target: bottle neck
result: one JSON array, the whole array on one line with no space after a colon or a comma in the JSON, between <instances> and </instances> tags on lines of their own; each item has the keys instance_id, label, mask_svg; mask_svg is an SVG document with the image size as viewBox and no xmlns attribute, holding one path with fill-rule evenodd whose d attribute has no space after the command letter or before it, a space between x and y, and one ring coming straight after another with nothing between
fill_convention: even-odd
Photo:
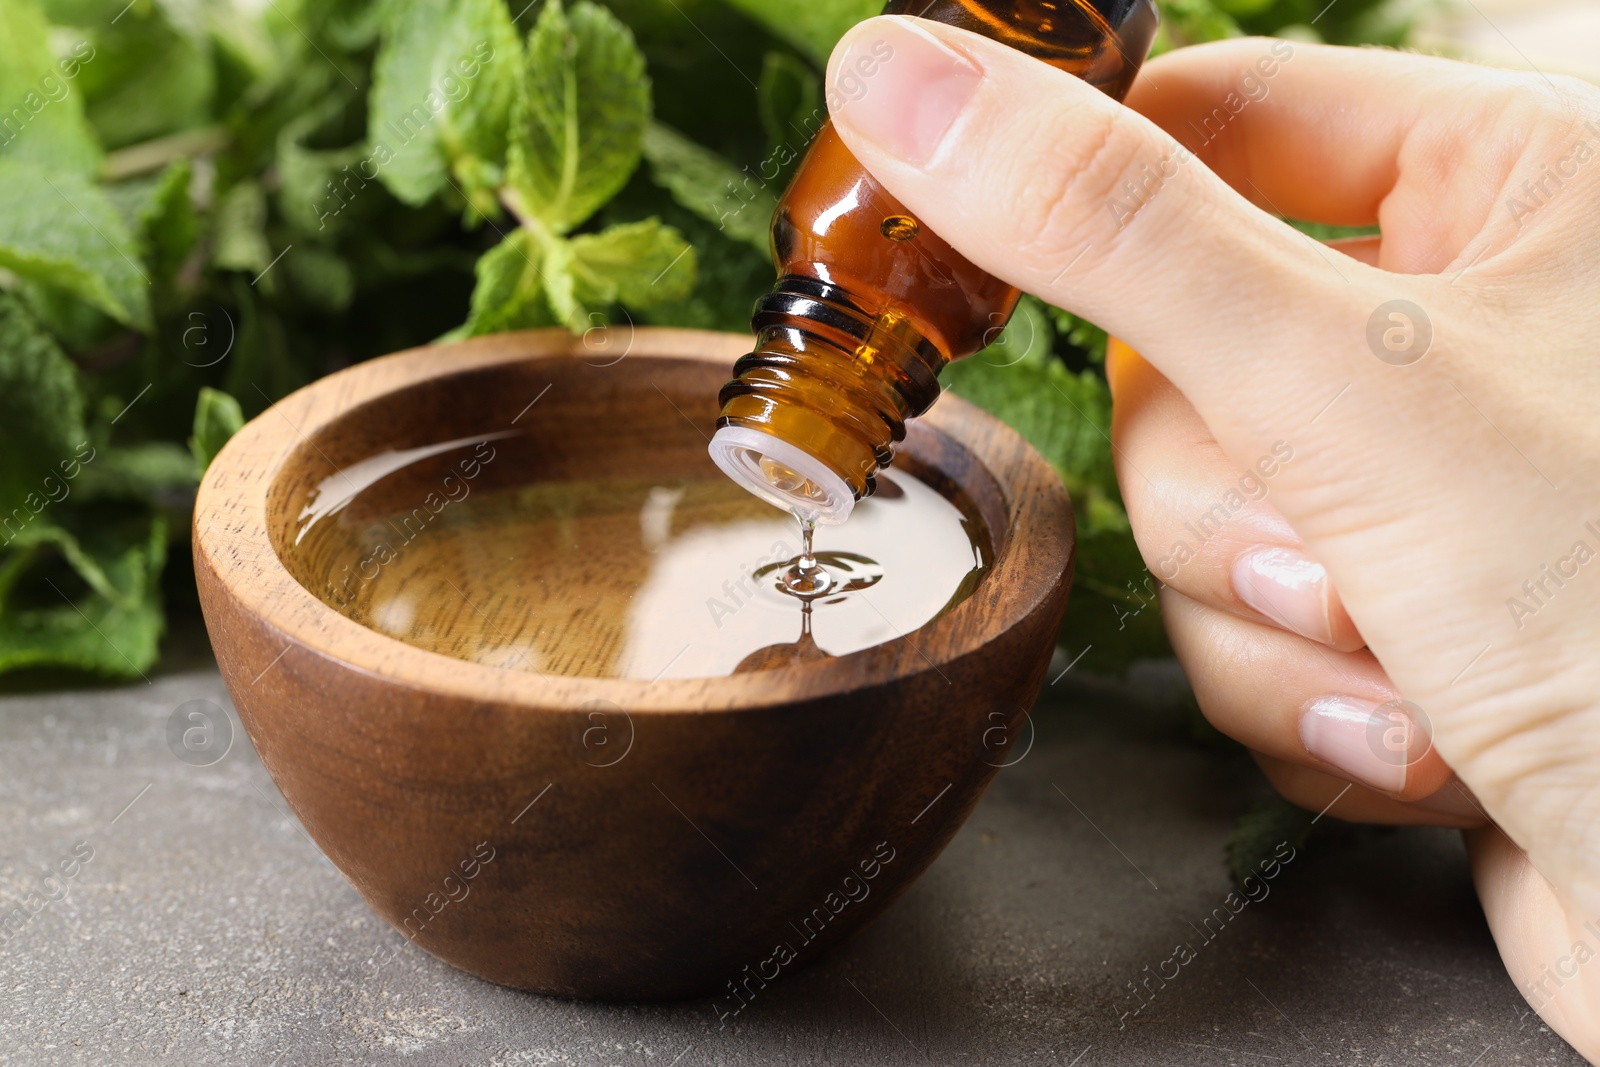
<instances>
[{"instance_id":1,"label":"bottle neck","mask_svg":"<svg viewBox=\"0 0 1600 1067\"><path fill-rule=\"evenodd\" d=\"M844 484L854 500L872 494L876 472L893 461L892 445L904 439L906 421L925 412L940 397L939 372L948 360L897 310L865 308L847 291L816 278L790 274L758 302L752 322L757 334L755 349L735 364L735 377L719 394L723 409L719 427L741 427L775 436L815 458Z\"/></svg>"},{"instance_id":2,"label":"bottle neck","mask_svg":"<svg viewBox=\"0 0 1600 1067\"><path fill-rule=\"evenodd\" d=\"M781 276L776 289L758 303L753 321L758 341L721 394L723 410L710 450L718 466L753 493L812 522L839 523L875 488L875 473L893 462L893 445L904 439L906 421L924 413L940 395L938 373L949 360L974 353L990 342L1015 308L1019 292L964 258L881 187L825 125L779 204L771 236ZM892 0L887 12L911 14L973 30L1078 76L1120 100L1125 94L1154 37L1158 18L1153 0Z\"/></svg>"}]
</instances>

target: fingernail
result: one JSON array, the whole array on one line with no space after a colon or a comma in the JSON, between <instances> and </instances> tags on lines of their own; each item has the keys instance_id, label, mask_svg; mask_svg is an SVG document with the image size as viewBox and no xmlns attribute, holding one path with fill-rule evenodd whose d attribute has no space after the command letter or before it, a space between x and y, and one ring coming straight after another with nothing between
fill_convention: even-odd
<instances>
[{"instance_id":1,"label":"fingernail","mask_svg":"<svg viewBox=\"0 0 1600 1067\"><path fill-rule=\"evenodd\" d=\"M848 45L833 67L829 106L836 121L845 123L886 152L917 166L929 160L981 82L983 73L971 61L926 32L894 19L879 20Z\"/></svg>"},{"instance_id":2,"label":"fingernail","mask_svg":"<svg viewBox=\"0 0 1600 1067\"><path fill-rule=\"evenodd\" d=\"M1398 795L1405 787L1408 766L1416 761L1420 731L1399 702L1380 703L1348 696L1331 696L1312 700L1303 709L1299 725L1300 737L1308 752L1354 782L1384 792Z\"/></svg>"},{"instance_id":3,"label":"fingernail","mask_svg":"<svg viewBox=\"0 0 1600 1067\"><path fill-rule=\"evenodd\" d=\"M1300 550L1279 547L1263 547L1244 553L1235 560L1231 578L1237 596L1246 604L1282 627L1318 643L1331 644L1333 639L1329 605L1329 583L1326 568Z\"/></svg>"}]
</instances>

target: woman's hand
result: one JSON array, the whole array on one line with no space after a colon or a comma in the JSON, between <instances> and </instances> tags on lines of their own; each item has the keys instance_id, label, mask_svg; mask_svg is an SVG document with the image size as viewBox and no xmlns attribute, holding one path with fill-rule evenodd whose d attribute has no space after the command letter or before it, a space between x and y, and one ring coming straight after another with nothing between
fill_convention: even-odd
<instances>
[{"instance_id":1,"label":"woman's hand","mask_svg":"<svg viewBox=\"0 0 1600 1067\"><path fill-rule=\"evenodd\" d=\"M1208 717L1252 749L1275 784L1296 803L1349 818L1468 828L1479 894L1511 975L1544 1018L1593 1061L1600 1058L1600 896L1600 90L1573 80L1496 72L1436 59L1254 39L1183 50L1151 63L1124 108L1076 79L983 38L929 22L890 17L862 23L840 43L829 77L881 42L894 50L833 119L864 165L929 226L990 272L1104 326L1129 343L1112 357L1118 473L1147 565L1162 582L1167 627ZM1381 229L1382 237L1329 247L1310 241L1275 216Z\"/></svg>"}]
</instances>

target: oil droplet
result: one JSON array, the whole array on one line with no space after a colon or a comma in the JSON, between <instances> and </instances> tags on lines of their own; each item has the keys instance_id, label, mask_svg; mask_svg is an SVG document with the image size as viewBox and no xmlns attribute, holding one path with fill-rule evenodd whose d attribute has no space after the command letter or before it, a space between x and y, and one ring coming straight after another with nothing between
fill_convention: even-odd
<instances>
[{"instance_id":1,"label":"oil droplet","mask_svg":"<svg viewBox=\"0 0 1600 1067\"><path fill-rule=\"evenodd\" d=\"M782 575L780 580L784 591L803 599L810 599L826 595L833 588L834 580L831 574L814 557L796 559Z\"/></svg>"},{"instance_id":2,"label":"oil droplet","mask_svg":"<svg viewBox=\"0 0 1600 1067\"><path fill-rule=\"evenodd\" d=\"M802 516L798 516L803 545L801 554L782 572L779 582L781 590L808 601L827 594L835 584L832 576L814 555L815 523Z\"/></svg>"},{"instance_id":3,"label":"oil droplet","mask_svg":"<svg viewBox=\"0 0 1600 1067\"><path fill-rule=\"evenodd\" d=\"M880 227L882 234L891 241L902 242L916 238L920 232L920 225L914 218L904 215L894 215L884 219Z\"/></svg>"},{"instance_id":4,"label":"oil droplet","mask_svg":"<svg viewBox=\"0 0 1600 1067\"><path fill-rule=\"evenodd\" d=\"M885 567L872 559L858 553L828 550L816 553L808 568L799 557L765 566L756 571L753 577L759 582L772 579L776 591L809 604L817 600L825 605L835 605L849 599L849 594L874 587L885 579Z\"/></svg>"}]
</instances>

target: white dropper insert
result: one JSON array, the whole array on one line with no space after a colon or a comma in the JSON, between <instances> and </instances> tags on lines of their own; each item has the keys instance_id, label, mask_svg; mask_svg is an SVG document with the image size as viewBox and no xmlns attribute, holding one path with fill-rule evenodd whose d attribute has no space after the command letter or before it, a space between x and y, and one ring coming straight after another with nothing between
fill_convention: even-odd
<instances>
[{"instance_id":1,"label":"white dropper insert","mask_svg":"<svg viewBox=\"0 0 1600 1067\"><path fill-rule=\"evenodd\" d=\"M710 456L722 471L753 494L781 508L820 525L844 523L849 516L856 500L846 481L811 454L788 442L748 427L724 426L715 433L710 444Z\"/></svg>"}]
</instances>

